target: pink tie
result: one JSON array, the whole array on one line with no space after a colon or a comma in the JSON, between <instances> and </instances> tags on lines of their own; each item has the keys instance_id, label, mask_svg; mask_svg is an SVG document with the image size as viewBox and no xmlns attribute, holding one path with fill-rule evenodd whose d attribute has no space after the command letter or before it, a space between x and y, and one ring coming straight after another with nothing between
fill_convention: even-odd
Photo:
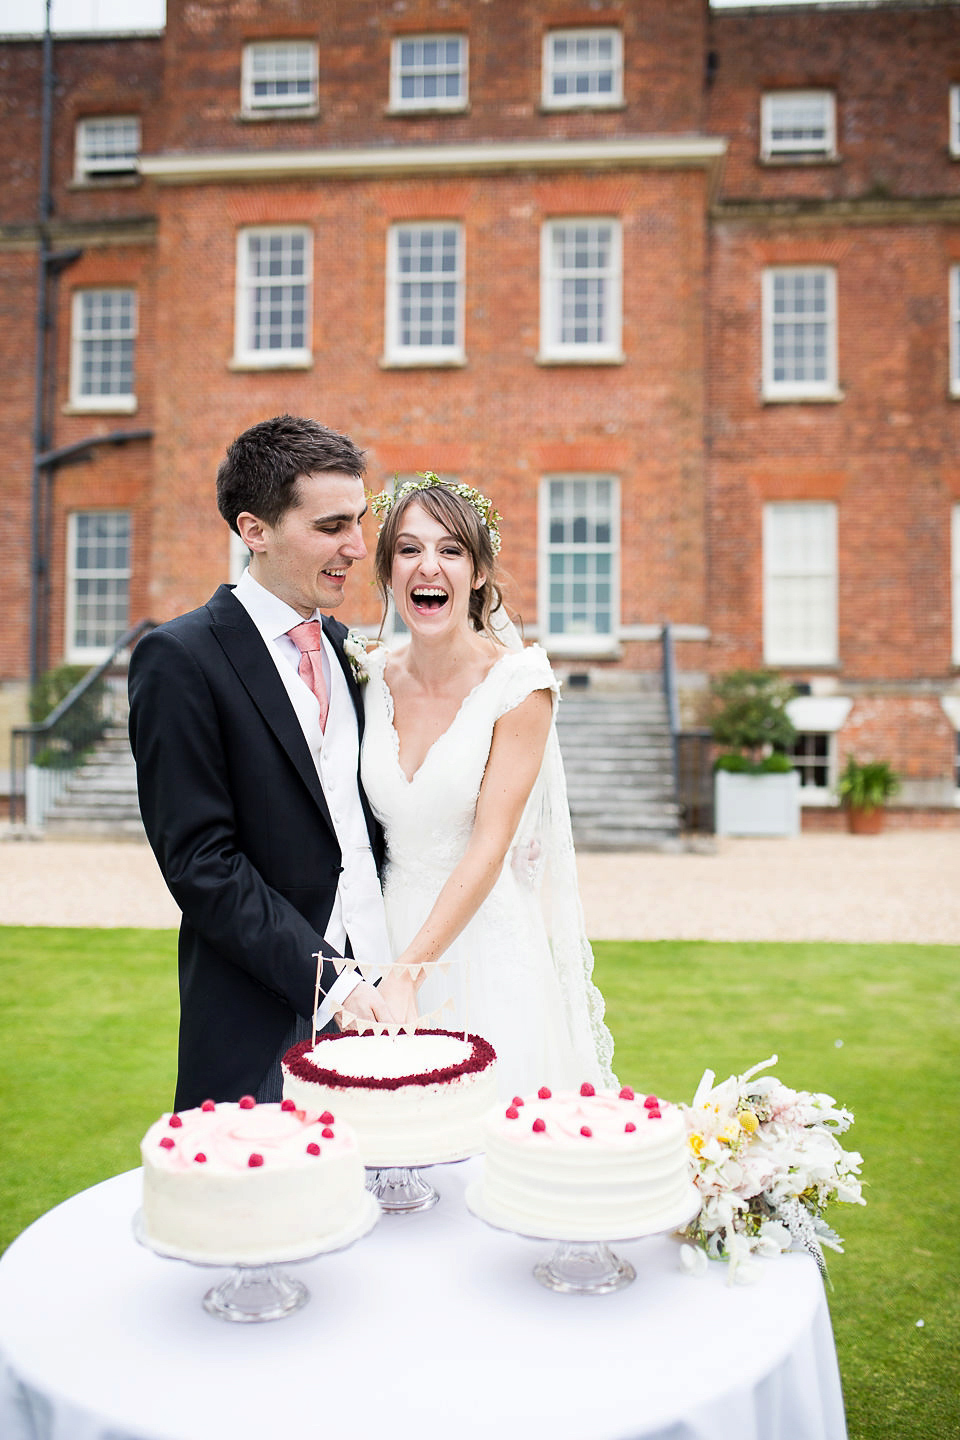
<instances>
[{"instance_id":1,"label":"pink tie","mask_svg":"<svg viewBox=\"0 0 960 1440\"><path fill-rule=\"evenodd\" d=\"M315 620L302 622L286 632L300 650L299 674L318 700L320 713L319 718L321 730L325 728L328 710L328 695L323 673L322 658L323 643L321 622Z\"/></svg>"}]
</instances>

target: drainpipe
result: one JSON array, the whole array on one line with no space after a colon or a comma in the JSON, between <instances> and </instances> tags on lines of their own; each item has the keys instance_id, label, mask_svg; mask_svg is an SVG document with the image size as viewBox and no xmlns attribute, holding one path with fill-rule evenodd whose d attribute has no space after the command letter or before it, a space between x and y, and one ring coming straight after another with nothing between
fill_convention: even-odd
<instances>
[{"instance_id":1,"label":"drainpipe","mask_svg":"<svg viewBox=\"0 0 960 1440\"><path fill-rule=\"evenodd\" d=\"M45 540L50 523L47 500L49 492L40 458L49 451L52 428L51 414L55 385L48 385L55 282L60 273L83 255L80 249L54 251L50 250L50 222L53 214L52 175L52 145L54 80L51 17L52 0L45 0L45 26L43 38L40 177L38 203L38 236L39 240L35 329L35 392L31 489L30 639L30 683L32 688L47 666L47 639L45 623L48 570Z\"/></svg>"}]
</instances>

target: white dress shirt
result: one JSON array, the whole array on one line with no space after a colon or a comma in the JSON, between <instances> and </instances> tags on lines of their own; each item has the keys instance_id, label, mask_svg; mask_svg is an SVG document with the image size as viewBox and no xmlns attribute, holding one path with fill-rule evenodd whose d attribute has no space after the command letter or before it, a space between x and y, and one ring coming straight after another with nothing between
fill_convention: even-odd
<instances>
[{"instance_id":1,"label":"white dress shirt","mask_svg":"<svg viewBox=\"0 0 960 1440\"><path fill-rule=\"evenodd\" d=\"M358 789L359 734L354 706L343 671L326 633L323 637L322 663L329 703L325 729L319 727L319 702L298 673L300 652L287 632L305 618L244 571L234 591L264 640L291 701L313 759L340 846L342 869L334 904L324 938L341 955L349 939L354 958L361 963L387 968L390 953L382 895ZM327 1023L362 977L356 970L345 969L327 993L315 1016L318 1028ZM322 619L319 610L309 619Z\"/></svg>"}]
</instances>

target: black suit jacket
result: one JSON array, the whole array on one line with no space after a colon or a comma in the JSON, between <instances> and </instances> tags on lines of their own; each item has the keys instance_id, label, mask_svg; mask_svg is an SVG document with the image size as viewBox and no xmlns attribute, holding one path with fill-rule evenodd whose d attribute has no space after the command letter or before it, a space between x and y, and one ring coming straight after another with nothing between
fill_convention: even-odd
<instances>
[{"instance_id":1,"label":"black suit jacket","mask_svg":"<svg viewBox=\"0 0 960 1440\"><path fill-rule=\"evenodd\" d=\"M309 748L272 657L248 614L226 585L205 605L144 635L131 656L129 675L131 745L136 758L141 814L165 881L182 911L179 947L181 1017L176 1108L196 1106L206 1098L229 1101L256 1090L297 1014L308 1017L313 1013L317 953L332 910L342 866L339 845ZM344 668L362 736L363 700L342 648L346 627L328 617L322 621ZM378 869L382 861L382 836L360 790ZM333 965L325 961L321 986L325 992L337 977Z\"/></svg>"}]
</instances>

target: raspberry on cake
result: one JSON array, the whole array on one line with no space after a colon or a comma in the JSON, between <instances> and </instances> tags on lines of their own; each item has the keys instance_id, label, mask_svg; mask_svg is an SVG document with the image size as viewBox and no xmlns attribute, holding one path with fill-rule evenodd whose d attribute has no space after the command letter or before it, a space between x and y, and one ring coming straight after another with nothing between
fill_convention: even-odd
<instances>
[{"instance_id":1,"label":"raspberry on cake","mask_svg":"<svg viewBox=\"0 0 960 1440\"><path fill-rule=\"evenodd\" d=\"M162 1117L149 1128L140 1145L143 1164L142 1226L146 1242L161 1253L211 1263L267 1263L303 1257L322 1249L328 1242L362 1224L369 1211L364 1169L355 1136L348 1126L324 1127L318 1112L277 1104L257 1104L248 1096L238 1103L206 1101L202 1107Z\"/></svg>"},{"instance_id":2,"label":"raspberry on cake","mask_svg":"<svg viewBox=\"0 0 960 1440\"><path fill-rule=\"evenodd\" d=\"M535 1236L585 1242L625 1239L682 1224L698 1209L698 1193L693 1185L685 1127L679 1108L651 1096L638 1100L632 1090L598 1092L587 1082L577 1091L551 1092L547 1087L504 1108L501 1104L490 1111L484 1121L485 1162L482 1181L467 1195L473 1209L493 1224Z\"/></svg>"}]
</instances>

